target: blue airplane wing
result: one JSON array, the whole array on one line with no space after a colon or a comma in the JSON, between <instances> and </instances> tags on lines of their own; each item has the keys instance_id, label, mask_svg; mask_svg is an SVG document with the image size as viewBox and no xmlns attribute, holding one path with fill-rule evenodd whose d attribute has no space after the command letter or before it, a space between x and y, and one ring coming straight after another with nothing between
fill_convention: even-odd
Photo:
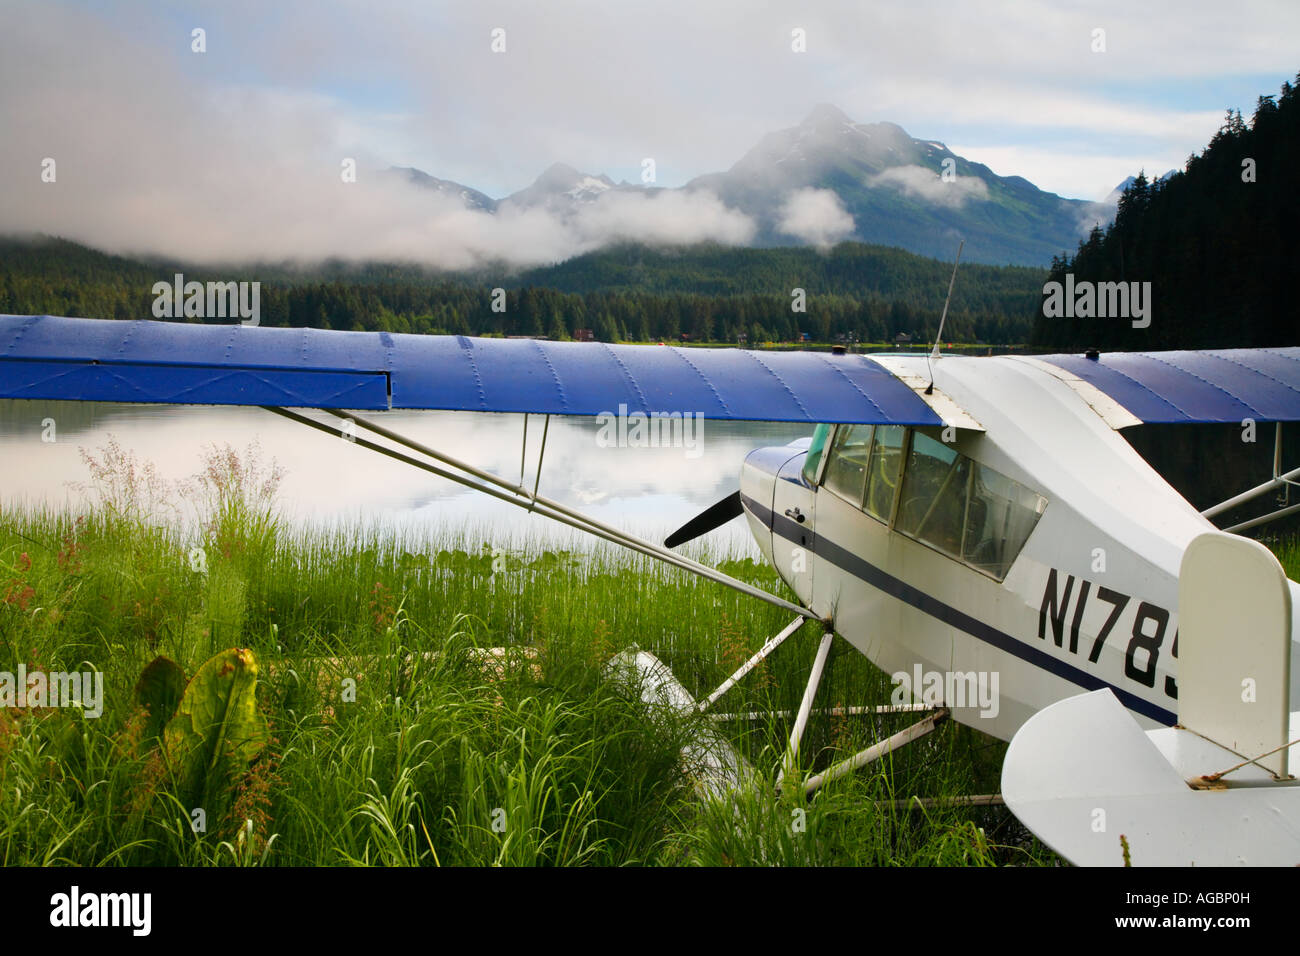
<instances>
[{"instance_id":1,"label":"blue airplane wing","mask_svg":"<svg viewBox=\"0 0 1300 956\"><path fill-rule=\"evenodd\" d=\"M556 342L183 323L0 315L0 398L196 404L271 405L365 410L432 409L584 415L607 413L696 413L711 419L820 423L943 424L939 416L911 389L876 362L861 355Z\"/></svg>"},{"instance_id":2,"label":"blue airplane wing","mask_svg":"<svg viewBox=\"0 0 1300 956\"><path fill-rule=\"evenodd\" d=\"M1038 357L1092 384L1145 423L1241 423L1245 418L1260 422L1300 421L1300 347L1225 350L1103 353L1093 360L1081 355L1051 355Z\"/></svg>"},{"instance_id":3,"label":"blue airplane wing","mask_svg":"<svg viewBox=\"0 0 1300 956\"><path fill-rule=\"evenodd\" d=\"M38 316L0 316L0 398L347 408L360 410L435 409L587 415L621 411L698 413L713 419L939 425L941 418L910 389L868 356L576 343L142 321L121 321ZM1039 357L1097 387L1145 423L1300 420L1300 348L1104 353L1094 360L1078 354Z\"/></svg>"}]
</instances>

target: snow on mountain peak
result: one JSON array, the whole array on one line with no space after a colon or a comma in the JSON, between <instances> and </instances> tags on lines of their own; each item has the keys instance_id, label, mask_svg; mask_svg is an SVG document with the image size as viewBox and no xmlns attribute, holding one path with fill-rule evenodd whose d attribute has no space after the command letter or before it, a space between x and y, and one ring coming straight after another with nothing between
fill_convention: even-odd
<instances>
[{"instance_id":1,"label":"snow on mountain peak","mask_svg":"<svg viewBox=\"0 0 1300 956\"><path fill-rule=\"evenodd\" d=\"M576 200L590 200L613 187L606 179L585 175L582 179L570 189L566 190L565 194Z\"/></svg>"}]
</instances>

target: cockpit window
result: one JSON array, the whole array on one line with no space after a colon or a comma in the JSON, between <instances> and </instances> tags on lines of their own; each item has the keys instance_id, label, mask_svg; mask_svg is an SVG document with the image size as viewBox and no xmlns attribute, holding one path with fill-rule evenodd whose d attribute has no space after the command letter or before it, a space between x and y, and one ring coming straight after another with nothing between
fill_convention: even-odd
<instances>
[{"instance_id":1,"label":"cockpit window","mask_svg":"<svg viewBox=\"0 0 1300 956\"><path fill-rule=\"evenodd\" d=\"M961 557L968 488L972 461L958 454L953 447L921 432L915 431L905 473L902 497L896 526L901 532L921 540L954 557Z\"/></svg>"},{"instance_id":2,"label":"cockpit window","mask_svg":"<svg viewBox=\"0 0 1300 956\"><path fill-rule=\"evenodd\" d=\"M875 439L869 460L866 494L864 510L887 523L891 517L895 493L901 468L902 452L906 430L902 425L876 426Z\"/></svg>"},{"instance_id":3,"label":"cockpit window","mask_svg":"<svg viewBox=\"0 0 1300 956\"><path fill-rule=\"evenodd\" d=\"M1014 480L958 452L954 446L925 431L894 425L839 425L826 452L823 485L905 535L1002 581L1047 507L1047 499ZM819 426L804 472L812 481L826 441L825 426Z\"/></svg>"},{"instance_id":4,"label":"cockpit window","mask_svg":"<svg viewBox=\"0 0 1300 956\"><path fill-rule=\"evenodd\" d=\"M962 551L962 558L968 563L1001 579L1006 575L1042 514L1047 503L1045 498L1013 480L983 465L975 463Z\"/></svg>"},{"instance_id":5,"label":"cockpit window","mask_svg":"<svg viewBox=\"0 0 1300 956\"><path fill-rule=\"evenodd\" d=\"M872 425L840 425L837 429L826 467L824 485L857 506L861 507L867 464L867 457L871 442Z\"/></svg>"},{"instance_id":6,"label":"cockpit window","mask_svg":"<svg viewBox=\"0 0 1300 956\"><path fill-rule=\"evenodd\" d=\"M819 424L816 428L806 456L802 471L805 481L810 485L816 482L818 467L822 457L830 430L830 426L826 424Z\"/></svg>"}]
</instances>

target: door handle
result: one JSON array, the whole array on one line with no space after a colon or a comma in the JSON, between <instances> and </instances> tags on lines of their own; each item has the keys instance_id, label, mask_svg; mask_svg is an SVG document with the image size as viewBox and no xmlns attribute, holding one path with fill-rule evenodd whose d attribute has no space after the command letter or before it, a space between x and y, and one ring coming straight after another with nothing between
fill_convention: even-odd
<instances>
[{"instance_id":1,"label":"door handle","mask_svg":"<svg viewBox=\"0 0 1300 956\"><path fill-rule=\"evenodd\" d=\"M793 508L784 510L785 515L795 520L796 522L801 524L805 522L805 517L796 506Z\"/></svg>"}]
</instances>

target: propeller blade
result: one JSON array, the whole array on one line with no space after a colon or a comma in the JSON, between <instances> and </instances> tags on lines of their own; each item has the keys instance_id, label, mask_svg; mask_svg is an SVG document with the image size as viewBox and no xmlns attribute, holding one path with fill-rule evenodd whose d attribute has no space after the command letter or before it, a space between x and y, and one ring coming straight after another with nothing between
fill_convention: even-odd
<instances>
[{"instance_id":1,"label":"propeller blade","mask_svg":"<svg viewBox=\"0 0 1300 956\"><path fill-rule=\"evenodd\" d=\"M665 547L673 548L713 530L743 513L740 492L736 491L699 514L669 536L665 541Z\"/></svg>"}]
</instances>

